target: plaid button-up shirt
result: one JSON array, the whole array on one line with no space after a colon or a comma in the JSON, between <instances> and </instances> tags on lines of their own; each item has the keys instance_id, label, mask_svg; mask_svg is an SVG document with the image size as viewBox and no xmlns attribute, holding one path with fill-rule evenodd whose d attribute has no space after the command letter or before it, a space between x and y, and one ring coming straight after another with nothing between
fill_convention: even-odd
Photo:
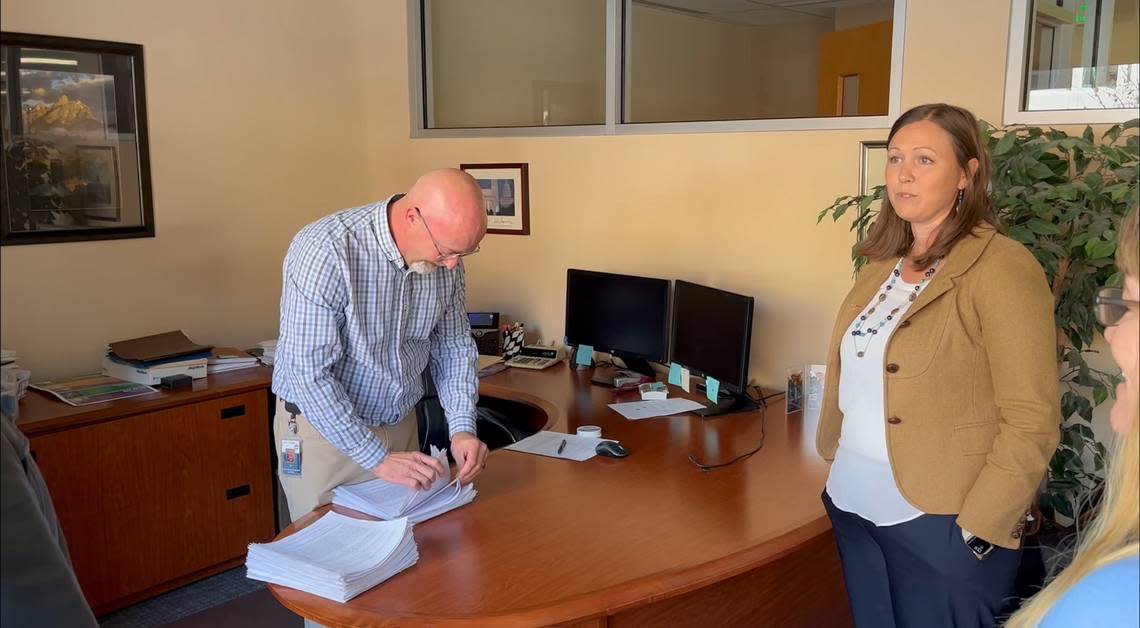
<instances>
[{"instance_id":1,"label":"plaid button-up shirt","mask_svg":"<svg viewBox=\"0 0 1140 628\"><path fill-rule=\"evenodd\" d=\"M408 270L388 225L388 205L400 196L394 196L387 201L341 211L306 226L294 237L284 261L279 336L274 362L273 392L294 404L326 439L367 470L375 467L389 452L367 427L398 422L423 396L421 374L429 363L452 436L463 430L475 434L475 405L477 398L476 352L465 310L465 279L462 265L420 276Z\"/></svg>"}]
</instances>

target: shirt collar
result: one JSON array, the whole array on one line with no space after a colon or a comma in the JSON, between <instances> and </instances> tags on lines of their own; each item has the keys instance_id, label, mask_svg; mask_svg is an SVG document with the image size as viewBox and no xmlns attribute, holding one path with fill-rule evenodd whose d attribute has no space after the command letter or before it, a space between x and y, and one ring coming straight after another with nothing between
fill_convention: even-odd
<instances>
[{"instance_id":1,"label":"shirt collar","mask_svg":"<svg viewBox=\"0 0 1140 628\"><path fill-rule=\"evenodd\" d=\"M406 269L407 265L393 238L389 223L389 209L392 204L402 198L405 194L395 194L381 205L376 215L376 233L380 248L386 258L401 269Z\"/></svg>"}]
</instances>

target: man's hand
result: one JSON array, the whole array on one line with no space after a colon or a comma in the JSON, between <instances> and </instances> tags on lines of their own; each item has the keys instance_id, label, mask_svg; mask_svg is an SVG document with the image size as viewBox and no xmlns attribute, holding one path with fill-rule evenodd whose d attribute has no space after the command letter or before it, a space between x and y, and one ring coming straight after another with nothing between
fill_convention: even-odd
<instances>
[{"instance_id":1,"label":"man's hand","mask_svg":"<svg viewBox=\"0 0 1140 628\"><path fill-rule=\"evenodd\" d=\"M487 446L475 436L468 432L459 432L454 435L451 441L451 453L458 467L458 478L462 484L469 483L483 470L488 452Z\"/></svg>"},{"instance_id":2,"label":"man's hand","mask_svg":"<svg viewBox=\"0 0 1140 628\"><path fill-rule=\"evenodd\" d=\"M373 475L380 479L390 483L403 485L416 490L424 490L430 487L437 476L445 475L447 471L441 462L430 456L417 452L391 452L383 461L372 470Z\"/></svg>"}]
</instances>

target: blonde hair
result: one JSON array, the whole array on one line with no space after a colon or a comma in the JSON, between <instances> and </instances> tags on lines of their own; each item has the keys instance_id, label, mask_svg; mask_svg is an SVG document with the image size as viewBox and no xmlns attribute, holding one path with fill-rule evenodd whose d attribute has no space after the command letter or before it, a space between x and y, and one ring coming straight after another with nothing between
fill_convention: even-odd
<instances>
[{"instance_id":1,"label":"blonde hair","mask_svg":"<svg viewBox=\"0 0 1140 628\"><path fill-rule=\"evenodd\" d=\"M1133 385L1129 399L1119 398L1114 402L1136 409L1128 433L1122 438L1116 439L1110 460L1100 511L1081 539L1072 563L1041 591L1026 603L1006 624L1007 628L1031 628L1037 626L1066 591L1090 573L1107 564L1140 554L1140 446L1140 391ZM1138 208L1134 207L1122 221L1117 252L1117 266L1127 276L1140 277L1138 254L1140 247L1140 231L1138 227Z\"/></svg>"}]
</instances>

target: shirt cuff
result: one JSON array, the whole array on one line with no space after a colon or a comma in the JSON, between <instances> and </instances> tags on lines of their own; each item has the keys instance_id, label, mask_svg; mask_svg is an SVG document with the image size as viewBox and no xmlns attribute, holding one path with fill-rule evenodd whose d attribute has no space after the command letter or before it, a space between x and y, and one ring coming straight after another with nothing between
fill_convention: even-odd
<instances>
[{"instance_id":1,"label":"shirt cuff","mask_svg":"<svg viewBox=\"0 0 1140 628\"><path fill-rule=\"evenodd\" d=\"M368 438L359 446L349 451L345 452L349 457L366 470L371 471L387 457L388 452L384 447L379 438L370 432Z\"/></svg>"},{"instance_id":2,"label":"shirt cuff","mask_svg":"<svg viewBox=\"0 0 1140 628\"><path fill-rule=\"evenodd\" d=\"M453 438L457 433L466 432L476 436L476 425L474 415L464 415L466 416L448 417L449 429L449 438Z\"/></svg>"}]
</instances>

